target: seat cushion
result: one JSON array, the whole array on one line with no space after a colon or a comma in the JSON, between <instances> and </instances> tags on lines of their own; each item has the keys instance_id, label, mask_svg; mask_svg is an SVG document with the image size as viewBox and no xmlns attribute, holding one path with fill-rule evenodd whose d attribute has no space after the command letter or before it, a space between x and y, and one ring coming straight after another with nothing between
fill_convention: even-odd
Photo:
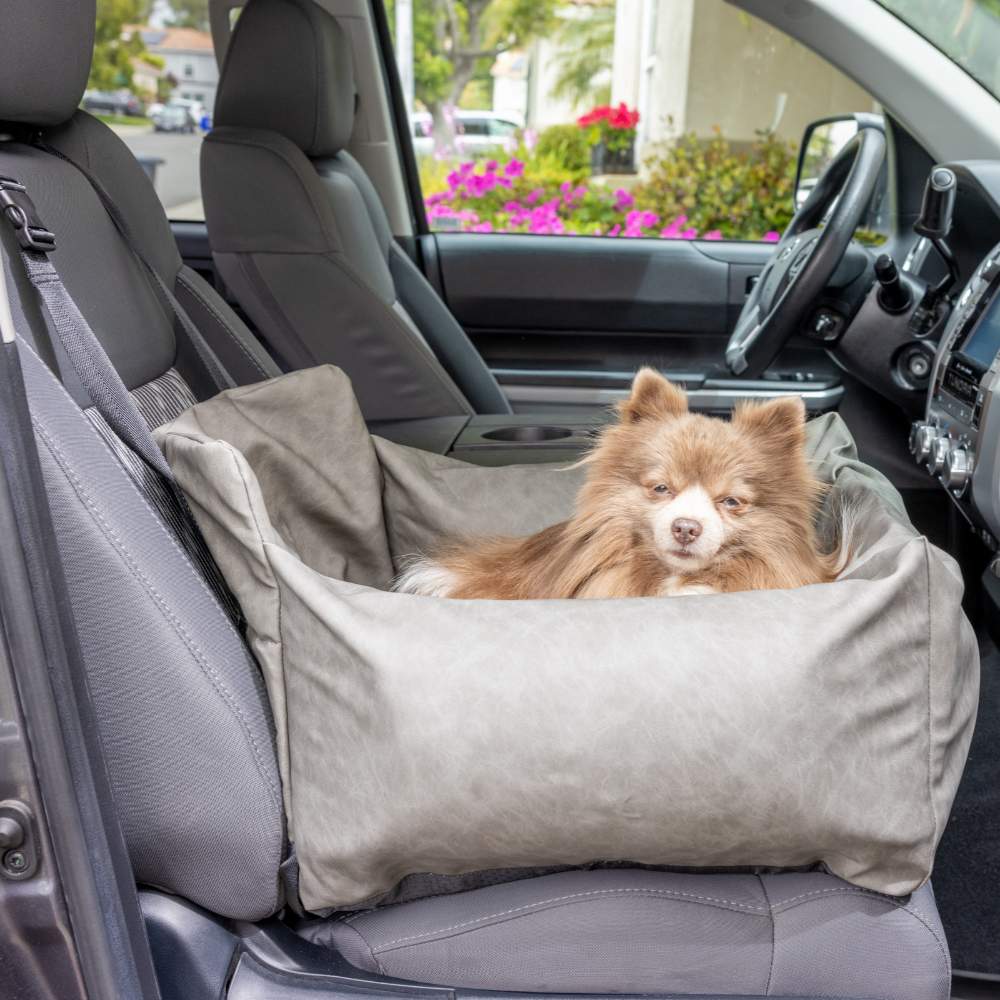
<instances>
[{"instance_id":1,"label":"seat cushion","mask_svg":"<svg viewBox=\"0 0 1000 1000\"><path fill-rule=\"evenodd\" d=\"M675 873L632 868L569 871L381 908L309 925L301 932L312 941L336 948L357 968L388 976L455 987L544 992L675 993L769 996L879 997L888 1000L943 1000L949 996L950 970L948 951L929 884L904 901L865 891L824 873L789 873L764 875Z\"/></svg>"}]
</instances>

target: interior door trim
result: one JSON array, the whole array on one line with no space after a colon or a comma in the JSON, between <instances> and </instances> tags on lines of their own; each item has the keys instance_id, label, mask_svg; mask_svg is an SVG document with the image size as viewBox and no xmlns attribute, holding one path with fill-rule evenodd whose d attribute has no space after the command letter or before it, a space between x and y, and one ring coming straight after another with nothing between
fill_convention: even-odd
<instances>
[{"instance_id":1,"label":"interior door trim","mask_svg":"<svg viewBox=\"0 0 1000 1000\"><path fill-rule=\"evenodd\" d=\"M751 388L747 387L717 388L688 388L686 392L690 409L694 411L711 411L728 410L740 400L770 400L798 395L802 398L809 413L822 413L836 409L844 394L843 386L837 385L814 389L795 387L797 383L790 383L788 388ZM512 405L538 404L586 406L609 406L628 397L628 389L618 389L576 386L528 385L503 384L501 380L501 387Z\"/></svg>"}]
</instances>

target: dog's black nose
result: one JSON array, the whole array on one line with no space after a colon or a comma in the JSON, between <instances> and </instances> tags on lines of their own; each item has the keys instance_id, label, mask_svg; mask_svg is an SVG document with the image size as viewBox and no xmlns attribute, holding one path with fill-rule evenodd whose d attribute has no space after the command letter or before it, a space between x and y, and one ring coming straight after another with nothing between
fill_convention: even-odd
<instances>
[{"instance_id":1,"label":"dog's black nose","mask_svg":"<svg viewBox=\"0 0 1000 1000\"><path fill-rule=\"evenodd\" d=\"M692 519L682 518L674 520L671 527L673 536L682 545L687 545L699 537L703 530L700 522Z\"/></svg>"}]
</instances>

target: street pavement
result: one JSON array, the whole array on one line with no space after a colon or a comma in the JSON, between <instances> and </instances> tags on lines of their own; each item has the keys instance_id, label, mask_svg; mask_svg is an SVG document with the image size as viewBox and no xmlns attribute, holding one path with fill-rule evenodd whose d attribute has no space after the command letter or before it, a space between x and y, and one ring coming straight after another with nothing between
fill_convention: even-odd
<instances>
[{"instance_id":1,"label":"street pavement","mask_svg":"<svg viewBox=\"0 0 1000 1000\"><path fill-rule=\"evenodd\" d=\"M202 134L156 133L151 126L113 126L114 131L121 137L138 159L150 158L161 160L156 170L155 187L168 216L172 219L202 218L200 192L199 163Z\"/></svg>"}]
</instances>

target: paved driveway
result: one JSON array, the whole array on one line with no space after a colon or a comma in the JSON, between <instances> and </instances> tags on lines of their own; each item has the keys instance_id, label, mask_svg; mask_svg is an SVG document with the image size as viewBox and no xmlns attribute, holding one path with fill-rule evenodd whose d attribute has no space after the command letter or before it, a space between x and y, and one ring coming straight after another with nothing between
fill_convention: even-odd
<instances>
[{"instance_id":1,"label":"paved driveway","mask_svg":"<svg viewBox=\"0 0 1000 1000\"><path fill-rule=\"evenodd\" d=\"M199 159L202 134L157 133L150 127L118 126L113 128L138 158L157 159L163 161L157 166L155 187L169 217L173 219L201 218Z\"/></svg>"}]
</instances>

